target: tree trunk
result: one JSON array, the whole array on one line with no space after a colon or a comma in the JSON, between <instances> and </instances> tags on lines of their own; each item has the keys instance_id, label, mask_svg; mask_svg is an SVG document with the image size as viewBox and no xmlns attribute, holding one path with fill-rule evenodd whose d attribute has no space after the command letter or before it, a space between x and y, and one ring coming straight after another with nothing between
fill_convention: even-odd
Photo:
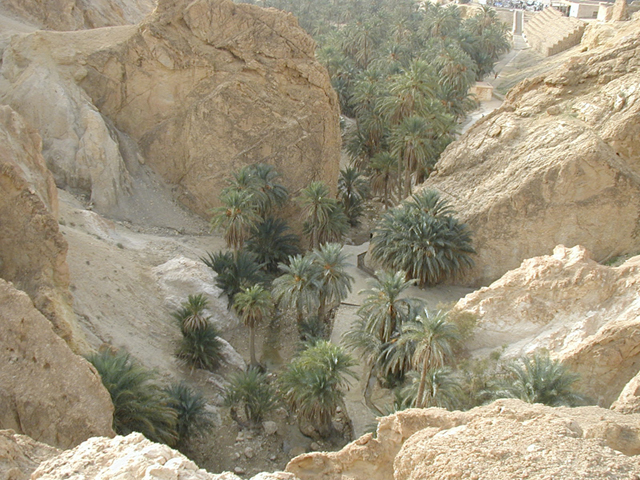
<instances>
[{"instance_id":1,"label":"tree trunk","mask_svg":"<svg viewBox=\"0 0 640 480\"><path fill-rule=\"evenodd\" d=\"M256 358L255 349L255 327L251 325L250 330L250 364L253 368L258 366L258 362Z\"/></svg>"},{"instance_id":2,"label":"tree trunk","mask_svg":"<svg viewBox=\"0 0 640 480\"><path fill-rule=\"evenodd\" d=\"M426 378L428 366L429 355L425 355L420 376L420 381L416 398L416 408L424 408L425 403L424 398L426 383Z\"/></svg>"}]
</instances>

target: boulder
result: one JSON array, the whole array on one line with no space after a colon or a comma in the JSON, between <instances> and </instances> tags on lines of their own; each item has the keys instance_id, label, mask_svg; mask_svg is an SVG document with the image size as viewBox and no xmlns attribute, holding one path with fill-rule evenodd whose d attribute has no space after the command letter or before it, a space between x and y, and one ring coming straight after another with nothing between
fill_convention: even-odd
<instances>
[{"instance_id":1,"label":"boulder","mask_svg":"<svg viewBox=\"0 0 640 480\"><path fill-rule=\"evenodd\" d=\"M230 173L248 164L263 162L274 165L293 194L313 180L322 180L335 189L340 153L339 105L326 71L315 59L315 43L298 25L293 15L227 0L161 0L154 12L139 25L70 32L40 32L14 37L6 51L0 72L7 80L0 89L3 101L24 115L43 136L43 154L59 185L82 191L100 212L118 216L118 200L136 188L129 176L144 162L175 187L179 200L198 214L209 214ZM130 138L134 145L124 148Z\"/></svg>"},{"instance_id":2,"label":"boulder","mask_svg":"<svg viewBox=\"0 0 640 480\"><path fill-rule=\"evenodd\" d=\"M139 480L154 479L207 480L242 480L231 472L213 474L198 468L196 464L180 453L167 446L151 442L138 433L133 433L125 437L119 436L112 439L104 438L92 438L74 449L62 453L58 456L42 463L32 475L31 479L54 480L68 479L77 480L89 478ZM293 475L281 472L259 474L252 480L297 480Z\"/></svg>"},{"instance_id":3,"label":"boulder","mask_svg":"<svg viewBox=\"0 0 640 480\"><path fill-rule=\"evenodd\" d=\"M66 262L67 244L59 230L57 221L58 205L57 192L51 175L40 152L42 144L38 133L26 124L17 113L6 106L0 106L0 220L0 278L14 283L16 287L29 295L37 309L51 321L57 334L78 350L84 345L71 308L68 267Z\"/></svg>"},{"instance_id":4,"label":"boulder","mask_svg":"<svg viewBox=\"0 0 640 480\"><path fill-rule=\"evenodd\" d=\"M634 377L640 368L640 340L637 333L640 314L640 257L633 257L619 267L610 267L594 262L582 246L570 248L559 246L554 249L553 255L531 258L490 285L469 294L458 302L451 311L453 315L472 315L478 324L467 346L473 356L486 356L492 351L505 347L503 357L515 357L531 353L539 349L545 349L582 375L577 387L585 395L603 406L609 406L618 396L629 380Z\"/></svg>"},{"instance_id":5,"label":"boulder","mask_svg":"<svg viewBox=\"0 0 640 480\"><path fill-rule=\"evenodd\" d=\"M518 400L501 400L466 412L451 412L436 408L398 412L380 420L377 438L367 434L338 452L306 454L293 459L285 468L302 480L380 480L392 478L402 480L467 478L500 480L518 478L541 479L575 479L636 478L640 473L640 427L638 415L624 415L597 407L559 408L527 404Z\"/></svg>"},{"instance_id":6,"label":"boulder","mask_svg":"<svg viewBox=\"0 0 640 480\"><path fill-rule=\"evenodd\" d=\"M12 284L0 279L0 382L0 429L11 429L29 436L38 441L61 448L70 448L93 436L113 436L112 423L113 408L109 394L103 386L99 376L87 361L73 353L65 342L53 332L50 322L35 309L32 302L26 294L15 289Z\"/></svg>"},{"instance_id":7,"label":"boulder","mask_svg":"<svg viewBox=\"0 0 640 480\"><path fill-rule=\"evenodd\" d=\"M625 387L616 401L612 404L611 409L622 413L640 413L640 371Z\"/></svg>"},{"instance_id":8,"label":"boulder","mask_svg":"<svg viewBox=\"0 0 640 480\"><path fill-rule=\"evenodd\" d=\"M470 286L486 285L518 266L524 259L547 254L558 244L585 246L599 262L623 254L634 254L640 251L640 238L637 234L637 225L640 220L640 148L638 122L640 111L640 92L637 88L640 77L640 20L634 20L633 24L601 46L577 55L561 67L546 75L523 81L509 92L503 106L481 120L445 150L436 166L436 171L421 187L439 190L449 201L473 232L476 251L475 267L463 281Z\"/></svg>"},{"instance_id":9,"label":"boulder","mask_svg":"<svg viewBox=\"0 0 640 480\"><path fill-rule=\"evenodd\" d=\"M48 445L35 441L27 436L17 434L11 430L0 430L0 478L8 480L20 480L29 478L31 473L38 467L40 463L59 454L59 450Z\"/></svg>"}]
</instances>

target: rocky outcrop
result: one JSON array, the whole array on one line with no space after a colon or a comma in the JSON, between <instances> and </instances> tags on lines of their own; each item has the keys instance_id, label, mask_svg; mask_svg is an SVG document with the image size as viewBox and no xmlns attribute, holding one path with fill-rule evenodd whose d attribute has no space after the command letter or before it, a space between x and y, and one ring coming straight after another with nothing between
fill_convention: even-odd
<instances>
[{"instance_id":1,"label":"rocky outcrop","mask_svg":"<svg viewBox=\"0 0 640 480\"><path fill-rule=\"evenodd\" d=\"M616 401L612 404L611 409L622 413L640 413L640 371L625 387Z\"/></svg>"},{"instance_id":2,"label":"rocky outcrop","mask_svg":"<svg viewBox=\"0 0 640 480\"><path fill-rule=\"evenodd\" d=\"M155 2L150 0L49 0L0 0L0 6L30 22L44 29L53 30L75 30L137 23L153 9Z\"/></svg>"},{"instance_id":3,"label":"rocky outcrop","mask_svg":"<svg viewBox=\"0 0 640 480\"><path fill-rule=\"evenodd\" d=\"M54 333L49 322L35 308L27 295L15 289L10 283L0 280L0 382L0 429L11 429L29 436L36 440L61 448L72 447L93 436L115 434L111 428L113 408L109 394L103 386L98 375L88 362L74 354L63 340Z\"/></svg>"},{"instance_id":4,"label":"rocky outcrop","mask_svg":"<svg viewBox=\"0 0 640 480\"><path fill-rule=\"evenodd\" d=\"M135 187L129 175L145 162L173 186L182 203L200 214L207 214L217 203L217 196L231 172L247 164L262 162L274 164L293 193L315 179L336 185L340 149L339 106L326 71L315 59L315 43L298 25L293 16L277 11L224 0L161 0L152 15L139 25L63 33L39 32L15 38L5 52L1 73L5 78L2 99L24 115L43 135L43 154L59 185L83 191L99 211L118 216L118 201Z\"/></svg>"},{"instance_id":5,"label":"rocky outcrop","mask_svg":"<svg viewBox=\"0 0 640 480\"><path fill-rule=\"evenodd\" d=\"M381 419L376 439L369 433L337 452L304 454L292 460L285 469L295 474L302 480L379 480L393 478L397 480L440 479L461 478L502 480L518 478L541 479L576 479L635 478L640 472L640 418L636 415L624 415L596 407L558 408L527 404L518 400L499 400L489 405L464 412L450 412L441 409L407 410Z\"/></svg>"},{"instance_id":6,"label":"rocky outcrop","mask_svg":"<svg viewBox=\"0 0 640 480\"><path fill-rule=\"evenodd\" d=\"M471 314L477 321L477 327L468 344L469 350L476 356L483 356L507 346L502 356L515 357L544 348L582 375L578 386L585 395L603 406L608 406L615 400L629 380L640 370L640 339L637 332L640 324L640 257L634 257L619 267L608 267L592 261L585 249L579 246L570 249L558 245L552 255L532 258L524 261L520 267L507 273L493 284L469 294L458 302L453 309L452 314Z\"/></svg>"},{"instance_id":7,"label":"rocky outcrop","mask_svg":"<svg viewBox=\"0 0 640 480\"><path fill-rule=\"evenodd\" d=\"M26 292L31 298L37 309L51 321L57 334L74 347L81 347L81 337L76 330L69 291L69 274L66 262L67 244L59 231L57 220L58 203L55 185L41 154L41 141L39 135L23 121L21 117L7 106L0 107L0 278L13 282L17 288Z\"/></svg>"},{"instance_id":8,"label":"rocky outcrop","mask_svg":"<svg viewBox=\"0 0 640 480\"><path fill-rule=\"evenodd\" d=\"M4 480L20 480L29 478L31 473L38 467L40 463L53 457L61 452L57 449L36 441L24 435L20 435L11 430L0 430L0 478Z\"/></svg>"},{"instance_id":9,"label":"rocky outcrop","mask_svg":"<svg viewBox=\"0 0 640 480\"><path fill-rule=\"evenodd\" d=\"M474 233L474 245L477 251L476 266L466 278L466 283L473 286L486 285L520 264L524 259L547 254L557 245L584 245L598 262L618 255L640 251L638 227L640 220L640 144L637 140L640 110L640 92L637 88L640 78L640 21L635 20L604 45L579 55L551 74L524 81L510 91L503 106L480 121L444 152L436 167L437 171L423 186L441 191L450 201Z\"/></svg>"},{"instance_id":10,"label":"rocky outcrop","mask_svg":"<svg viewBox=\"0 0 640 480\"><path fill-rule=\"evenodd\" d=\"M58 456L42 463L32 476L33 480L39 479L46 480L99 478L112 479L121 478L130 480L157 479L204 480L242 480L233 473L213 474L198 468L196 464L178 452L165 445L152 443L140 434L134 433L124 437L119 436L112 439L102 438L92 438L75 449L64 452ZM251 480L297 480L293 475L281 472L270 474L259 474Z\"/></svg>"}]
</instances>

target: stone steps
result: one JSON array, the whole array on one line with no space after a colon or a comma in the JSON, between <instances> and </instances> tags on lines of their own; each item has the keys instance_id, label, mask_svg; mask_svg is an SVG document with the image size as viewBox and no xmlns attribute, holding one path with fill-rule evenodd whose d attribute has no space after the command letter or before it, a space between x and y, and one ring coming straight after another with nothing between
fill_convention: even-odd
<instances>
[{"instance_id":1,"label":"stone steps","mask_svg":"<svg viewBox=\"0 0 640 480\"><path fill-rule=\"evenodd\" d=\"M573 17L567 17L555 9L549 7L532 17L525 23L524 30L524 35L527 41L532 48L545 56L550 56L561 52L578 44L580 41L584 32L585 23Z\"/></svg>"}]
</instances>

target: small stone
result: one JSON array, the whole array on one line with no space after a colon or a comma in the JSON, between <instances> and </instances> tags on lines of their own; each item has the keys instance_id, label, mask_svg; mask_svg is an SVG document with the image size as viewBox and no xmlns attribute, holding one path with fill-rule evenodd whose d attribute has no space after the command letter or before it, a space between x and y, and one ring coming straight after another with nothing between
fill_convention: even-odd
<instances>
[{"instance_id":1,"label":"small stone","mask_svg":"<svg viewBox=\"0 0 640 480\"><path fill-rule=\"evenodd\" d=\"M241 467L235 467L234 469L234 473L238 474L242 474L246 473L245 469Z\"/></svg>"},{"instance_id":2,"label":"small stone","mask_svg":"<svg viewBox=\"0 0 640 480\"><path fill-rule=\"evenodd\" d=\"M255 454L254 449L251 447L246 447L244 450L244 455L248 458L253 458Z\"/></svg>"},{"instance_id":3,"label":"small stone","mask_svg":"<svg viewBox=\"0 0 640 480\"><path fill-rule=\"evenodd\" d=\"M322 449L322 447L316 442L312 442L310 445L310 449L313 451L318 451Z\"/></svg>"},{"instance_id":4,"label":"small stone","mask_svg":"<svg viewBox=\"0 0 640 480\"><path fill-rule=\"evenodd\" d=\"M340 413L342 412L342 408L338 406L336 409L336 413Z\"/></svg>"},{"instance_id":5,"label":"small stone","mask_svg":"<svg viewBox=\"0 0 640 480\"><path fill-rule=\"evenodd\" d=\"M265 421L264 423L263 421L263 426L264 432L267 436L276 434L278 430L278 426L277 426L276 422L270 421Z\"/></svg>"},{"instance_id":6,"label":"small stone","mask_svg":"<svg viewBox=\"0 0 640 480\"><path fill-rule=\"evenodd\" d=\"M277 460L277 456L275 455L271 455L269 458L270 461L275 461Z\"/></svg>"}]
</instances>

